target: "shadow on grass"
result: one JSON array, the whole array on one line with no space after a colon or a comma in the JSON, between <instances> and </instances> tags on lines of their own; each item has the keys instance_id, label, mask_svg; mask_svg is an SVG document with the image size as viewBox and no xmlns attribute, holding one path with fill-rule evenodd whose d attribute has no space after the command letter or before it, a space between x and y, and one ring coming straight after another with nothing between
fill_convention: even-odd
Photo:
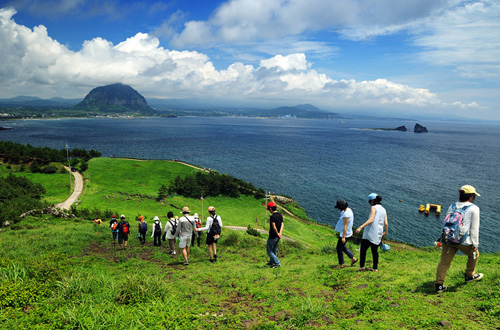
<instances>
[{"instance_id":1,"label":"shadow on grass","mask_svg":"<svg viewBox=\"0 0 500 330\"><path fill-rule=\"evenodd\" d=\"M427 294L436 294L435 289L435 282L433 281L422 282L419 286L417 286L414 292L422 293ZM464 283L460 283L453 285L455 286L448 286L447 290L443 292L456 292L468 283L462 282Z\"/></svg>"}]
</instances>

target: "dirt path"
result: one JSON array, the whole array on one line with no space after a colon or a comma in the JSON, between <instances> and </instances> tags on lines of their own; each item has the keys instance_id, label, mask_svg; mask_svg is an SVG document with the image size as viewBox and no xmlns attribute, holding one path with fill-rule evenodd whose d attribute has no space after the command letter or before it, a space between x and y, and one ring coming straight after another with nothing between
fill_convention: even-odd
<instances>
[{"instance_id":1,"label":"dirt path","mask_svg":"<svg viewBox=\"0 0 500 330\"><path fill-rule=\"evenodd\" d=\"M55 205L56 208L59 208L64 210L68 210L70 209L72 204L79 198L82 193L84 188L84 184L83 177L79 172L71 172L70 168L65 166L65 169L71 173L73 175L74 179L74 187L73 192L69 198L65 201L61 203Z\"/></svg>"}]
</instances>

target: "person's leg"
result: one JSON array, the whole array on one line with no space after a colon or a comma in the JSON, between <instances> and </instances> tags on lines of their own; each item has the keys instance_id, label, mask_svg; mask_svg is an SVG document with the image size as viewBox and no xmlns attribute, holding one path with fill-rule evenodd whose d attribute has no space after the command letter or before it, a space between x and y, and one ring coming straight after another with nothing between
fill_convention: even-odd
<instances>
[{"instance_id":1,"label":"person's leg","mask_svg":"<svg viewBox=\"0 0 500 330\"><path fill-rule=\"evenodd\" d=\"M213 247L214 259L217 259L217 249L215 241L212 245Z\"/></svg>"},{"instance_id":2,"label":"person's leg","mask_svg":"<svg viewBox=\"0 0 500 330\"><path fill-rule=\"evenodd\" d=\"M270 260L268 264L272 265L275 264L279 264L279 260L274 252L276 247L276 243L278 242L279 238L275 238L273 239L268 239L266 245L266 250L268 257L269 255Z\"/></svg>"},{"instance_id":3,"label":"person's leg","mask_svg":"<svg viewBox=\"0 0 500 330\"><path fill-rule=\"evenodd\" d=\"M208 249L210 257L210 261L211 260L215 259L213 257L213 244L209 244L211 245L208 245Z\"/></svg>"},{"instance_id":4,"label":"person's leg","mask_svg":"<svg viewBox=\"0 0 500 330\"><path fill-rule=\"evenodd\" d=\"M352 261L354 257L354 256L352 252L347 248L347 242L351 239L350 238L351 237L346 238L346 243L344 244L343 245L343 251Z\"/></svg>"},{"instance_id":5,"label":"person's leg","mask_svg":"<svg viewBox=\"0 0 500 330\"><path fill-rule=\"evenodd\" d=\"M364 239L363 239L361 243L360 250L360 268L362 269L365 267L366 255L367 250L370 245L370 243L368 240Z\"/></svg>"},{"instance_id":6,"label":"person's leg","mask_svg":"<svg viewBox=\"0 0 500 330\"><path fill-rule=\"evenodd\" d=\"M373 260L373 269L374 271L378 271L378 267L379 255L378 251L379 245L376 245L370 242L370 244Z\"/></svg>"},{"instance_id":7,"label":"person's leg","mask_svg":"<svg viewBox=\"0 0 500 330\"><path fill-rule=\"evenodd\" d=\"M185 261L186 264L188 262L188 258L189 254L188 255L187 247L183 247L185 248L182 248L182 253L184 257Z\"/></svg>"},{"instance_id":8,"label":"person's leg","mask_svg":"<svg viewBox=\"0 0 500 330\"><path fill-rule=\"evenodd\" d=\"M344 262L343 254L344 244L341 237L339 237L337 242L336 249L338 260L340 266L343 266Z\"/></svg>"},{"instance_id":9,"label":"person's leg","mask_svg":"<svg viewBox=\"0 0 500 330\"><path fill-rule=\"evenodd\" d=\"M474 256L474 252L472 251L473 247L472 245L458 245L457 248L461 251L468 256L465 273L465 275L469 277L473 277L474 276L477 263L479 255L479 251L476 251L475 259Z\"/></svg>"},{"instance_id":10,"label":"person's leg","mask_svg":"<svg viewBox=\"0 0 500 330\"><path fill-rule=\"evenodd\" d=\"M172 255L175 251L175 239L170 239L168 240L170 251L169 251Z\"/></svg>"},{"instance_id":11,"label":"person's leg","mask_svg":"<svg viewBox=\"0 0 500 330\"><path fill-rule=\"evenodd\" d=\"M442 243L442 249L440 261L437 268L436 275L436 279L435 284L437 285L441 285L445 282L446 274L457 251L457 248L451 246L444 243Z\"/></svg>"},{"instance_id":12,"label":"person's leg","mask_svg":"<svg viewBox=\"0 0 500 330\"><path fill-rule=\"evenodd\" d=\"M128 235L125 235L124 238L124 246L126 249L128 242Z\"/></svg>"}]
</instances>

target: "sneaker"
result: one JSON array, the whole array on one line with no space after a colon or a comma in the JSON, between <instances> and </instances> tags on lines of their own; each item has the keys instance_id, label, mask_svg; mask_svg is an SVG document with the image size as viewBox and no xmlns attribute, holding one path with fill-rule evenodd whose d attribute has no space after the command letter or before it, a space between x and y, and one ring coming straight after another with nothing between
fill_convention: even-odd
<instances>
[{"instance_id":1,"label":"sneaker","mask_svg":"<svg viewBox=\"0 0 500 330\"><path fill-rule=\"evenodd\" d=\"M217 254L215 254L214 257L215 261L217 258Z\"/></svg>"},{"instance_id":2,"label":"sneaker","mask_svg":"<svg viewBox=\"0 0 500 330\"><path fill-rule=\"evenodd\" d=\"M272 268L277 268L282 266L279 264L273 264L269 267Z\"/></svg>"},{"instance_id":3,"label":"sneaker","mask_svg":"<svg viewBox=\"0 0 500 330\"><path fill-rule=\"evenodd\" d=\"M445 284L438 285L440 284L435 284L435 289L436 293L440 293L443 292L447 290L447 286L443 285Z\"/></svg>"},{"instance_id":4,"label":"sneaker","mask_svg":"<svg viewBox=\"0 0 500 330\"><path fill-rule=\"evenodd\" d=\"M189 263L189 261L187 259L184 263L184 265L188 265Z\"/></svg>"},{"instance_id":5,"label":"sneaker","mask_svg":"<svg viewBox=\"0 0 500 330\"><path fill-rule=\"evenodd\" d=\"M213 259L208 260L212 263L214 263L216 261Z\"/></svg>"},{"instance_id":6,"label":"sneaker","mask_svg":"<svg viewBox=\"0 0 500 330\"><path fill-rule=\"evenodd\" d=\"M482 279L484 275L481 273L477 273L475 274L471 277L470 277L466 275L465 276L465 281L466 283L474 281L478 281Z\"/></svg>"}]
</instances>

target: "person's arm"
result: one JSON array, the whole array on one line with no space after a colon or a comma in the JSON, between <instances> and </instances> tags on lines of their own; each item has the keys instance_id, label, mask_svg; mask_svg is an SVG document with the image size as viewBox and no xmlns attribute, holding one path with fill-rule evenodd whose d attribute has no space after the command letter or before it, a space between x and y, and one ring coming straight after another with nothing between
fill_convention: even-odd
<instances>
[{"instance_id":1,"label":"person's arm","mask_svg":"<svg viewBox=\"0 0 500 330\"><path fill-rule=\"evenodd\" d=\"M382 237L386 236L387 234L388 236L388 224L387 213L384 220L384 234L383 232Z\"/></svg>"},{"instance_id":2,"label":"person's arm","mask_svg":"<svg viewBox=\"0 0 500 330\"><path fill-rule=\"evenodd\" d=\"M471 225L470 227L469 234L471 238L472 243L474 252L477 251L479 243L479 237L480 217L480 212L479 208L476 208L472 213Z\"/></svg>"},{"instance_id":3,"label":"person's arm","mask_svg":"<svg viewBox=\"0 0 500 330\"><path fill-rule=\"evenodd\" d=\"M282 237L282 232L284 228L284 223L282 220L280 228L278 235L281 240Z\"/></svg>"},{"instance_id":4,"label":"person's arm","mask_svg":"<svg viewBox=\"0 0 500 330\"><path fill-rule=\"evenodd\" d=\"M374 205L373 207L372 205L370 215L368 220L363 224L359 227L357 228L356 233L358 233L359 234L362 229L367 226L374 222L374 218L376 213Z\"/></svg>"},{"instance_id":5,"label":"person's arm","mask_svg":"<svg viewBox=\"0 0 500 330\"><path fill-rule=\"evenodd\" d=\"M344 225L342 239L342 243L345 244L346 242L346 236L349 220L348 216L343 218L344 222Z\"/></svg>"},{"instance_id":6,"label":"person's arm","mask_svg":"<svg viewBox=\"0 0 500 330\"><path fill-rule=\"evenodd\" d=\"M152 227L152 232L151 237L153 237L154 236L155 228L156 223L154 221Z\"/></svg>"},{"instance_id":7,"label":"person's arm","mask_svg":"<svg viewBox=\"0 0 500 330\"><path fill-rule=\"evenodd\" d=\"M207 219L205 227L199 228L195 228L196 231L204 231L208 230L211 226L213 222L213 218L211 217L207 217Z\"/></svg>"}]
</instances>

